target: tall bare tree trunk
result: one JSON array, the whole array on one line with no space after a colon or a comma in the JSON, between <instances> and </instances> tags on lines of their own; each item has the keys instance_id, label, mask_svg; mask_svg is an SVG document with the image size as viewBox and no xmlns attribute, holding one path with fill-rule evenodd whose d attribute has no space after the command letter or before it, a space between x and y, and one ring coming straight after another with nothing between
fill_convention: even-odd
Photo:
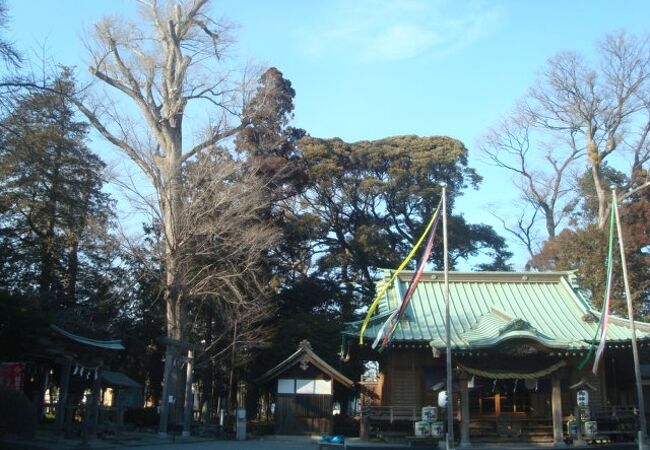
<instances>
[{"instance_id":1,"label":"tall bare tree trunk","mask_svg":"<svg viewBox=\"0 0 650 450\"><path fill-rule=\"evenodd\" d=\"M164 242L162 283L164 290L167 354L161 406L161 432L165 432L170 398L181 399L181 350L187 350L189 326L187 302L210 296L212 300L228 299L227 289L236 290L242 285L260 290L261 286L255 272L263 248L267 248L273 234L266 230L258 232L253 223L263 202L259 199L260 187L237 190L232 181L239 175L230 165L224 172L225 161L221 161L193 181L188 181L193 163L212 154L220 142L244 129L253 119L245 114L248 83L247 73L241 81L232 79L232 67L224 66L224 53L231 41L228 23L212 20L206 11L209 0L184 0L172 1L140 0L146 25L128 23L122 19L105 18L95 26L94 47L90 48L92 63L89 71L113 93L135 105L139 114L135 118L132 110L120 110L119 102L105 95L75 99L76 105L102 135L131 159L148 179L156 192L157 202L146 201L148 207L152 207L162 231ZM183 120L188 103L197 103L206 113L206 123L190 131L191 143L184 149ZM212 257L224 263L225 269L214 263L192 272L193 248L206 243L201 253L202 258ZM237 292L235 310L260 298ZM222 242L209 248L210 236L228 236L235 244ZM226 197L217 205L216 197ZM201 184L200 189L193 185L194 181ZM222 194L230 188L233 194ZM210 189L210 182L219 187ZM221 175L230 177L226 183ZM141 192L135 184L131 189Z\"/></svg>"}]
</instances>

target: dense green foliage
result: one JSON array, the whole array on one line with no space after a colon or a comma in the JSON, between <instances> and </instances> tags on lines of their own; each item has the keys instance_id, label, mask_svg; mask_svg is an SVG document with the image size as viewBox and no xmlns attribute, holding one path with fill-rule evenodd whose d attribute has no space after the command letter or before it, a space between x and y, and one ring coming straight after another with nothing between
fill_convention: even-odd
<instances>
[{"instance_id":1,"label":"dense green foliage","mask_svg":"<svg viewBox=\"0 0 650 450\"><path fill-rule=\"evenodd\" d=\"M115 244L108 234L112 212L112 204L107 194L102 192L104 163L86 147L87 124L76 120L74 110L67 98L75 87L66 73L51 84L51 90L24 94L0 124L0 278L4 289L24 295L38 297L40 307L47 311L56 312L75 309L94 299L105 295L110 289L111 251Z\"/></svg>"},{"instance_id":2,"label":"dense green foliage","mask_svg":"<svg viewBox=\"0 0 650 450\"><path fill-rule=\"evenodd\" d=\"M397 267L420 235L439 202L443 182L448 186L448 203L450 255L452 268L461 261L486 252L492 257L490 265L508 268L503 262L511 255L506 251L504 242L490 227L468 224L461 215L453 215L454 200L467 188L477 186L481 178L467 164L467 149L457 140L445 137L398 136L375 141L365 141L349 144L337 139L324 140L308 137L299 142L308 172L308 186L300 198L291 217L293 228L307 230L311 233L303 243L304 252L301 265L325 278L338 280L343 295L348 301L341 304L341 312L345 318L352 318L356 309L372 294L376 268ZM441 268L441 240L438 240L435 255L431 260L432 268Z\"/></svg>"}]
</instances>

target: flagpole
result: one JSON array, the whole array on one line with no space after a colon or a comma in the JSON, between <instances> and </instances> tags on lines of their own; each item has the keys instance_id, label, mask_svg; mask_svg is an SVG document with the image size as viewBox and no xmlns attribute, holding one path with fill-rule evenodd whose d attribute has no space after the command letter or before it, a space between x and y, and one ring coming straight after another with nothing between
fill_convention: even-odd
<instances>
[{"instance_id":1,"label":"flagpole","mask_svg":"<svg viewBox=\"0 0 650 450\"><path fill-rule=\"evenodd\" d=\"M636 336L636 329L633 312L631 294L628 277L625 251L622 231L618 209L615 188L612 191L612 208L614 208L615 214L622 268L626 296L629 322L630 324L635 376L639 416L639 434L638 438L639 449L643 449L647 434L647 430L644 400L640 367L639 357Z\"/></svg>"},{"instance_id":2,"label":"flagpole","mask_svg":"<svg viewBox=\"0 0 650 450\"><path fill-rule=\"evenodd\" d=\"M443 230L443 250L444 272L444 295L446 318L446 380L447 402L447 424L446 447L448 449L453 448L454 439L453 434L453 403L451 350L450 335L450 311L449 292L448 269L448 250L447 227L446 198L446 184L442 184L442 208Z\"/></svg>"}]
</instances>

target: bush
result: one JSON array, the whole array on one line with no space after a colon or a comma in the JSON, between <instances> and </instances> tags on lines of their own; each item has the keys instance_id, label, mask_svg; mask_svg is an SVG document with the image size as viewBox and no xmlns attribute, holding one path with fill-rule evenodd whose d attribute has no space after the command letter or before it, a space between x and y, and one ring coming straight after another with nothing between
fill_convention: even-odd
<instances>
[{"instance_id":1,"label":"bush","mask_svg":"<svg viewBox=\"0 0 650 450\"><path fill-rule=\"evenodd\" d=\"M0 386L0 436L7 435L13 435L30 438L34 436L34 432L36 424L36 410L34 406L23 392L6 387Z\"/></svg>"},{"instance_id":2,"label":"bush","mask_svg":"<svg viewBox=\"0 0 650 450\"><path fill-rule=\"evenodd\" d=\"M155 426L159 425L160 417L157 408L153 407L148 408L130 408L125 411L124 420L125 424L132 424L139 428L143 428Z\"/></svg>"}]
</instances>

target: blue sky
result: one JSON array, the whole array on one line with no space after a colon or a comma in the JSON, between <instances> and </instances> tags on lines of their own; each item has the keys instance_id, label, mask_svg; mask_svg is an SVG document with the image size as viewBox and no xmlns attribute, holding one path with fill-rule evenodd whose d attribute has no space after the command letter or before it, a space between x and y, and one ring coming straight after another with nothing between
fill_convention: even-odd
<instances>
[{"instance_id":1,"label":"blue sky","mask_svg":"<svg viewBox=\"0 0 650 450\"><path fill-rule=\"evenodd\" d=\"M468 1L436 0L246 0L218 0L211 3L214 16L227 18L236 25L236 57L279 68L296 88L295 124L317 137L339 137L348 141L380 138L398 134L447 135L462 140L469 149L471 163L485 179L480 192L468 191L457 207L470 221L493 224L499 233L505 233L487 211L488 205L508 203L514 194L505 175L480 160L476 143L487 129L510 110L518 98L522 97L547 59L560 50L574 50L592 56L597 42L607 33L623 30L633 34L648 33L649 1L518 0ZM82 68L86 53L83 43L84 32L104 15L134 14L134 2L125 0L8 0L11 18L9 35L21 49L34 57L46 52L53 61ZM521 270L526 259L519 250L513 262Z\"/></svg>"}]
</instances>

